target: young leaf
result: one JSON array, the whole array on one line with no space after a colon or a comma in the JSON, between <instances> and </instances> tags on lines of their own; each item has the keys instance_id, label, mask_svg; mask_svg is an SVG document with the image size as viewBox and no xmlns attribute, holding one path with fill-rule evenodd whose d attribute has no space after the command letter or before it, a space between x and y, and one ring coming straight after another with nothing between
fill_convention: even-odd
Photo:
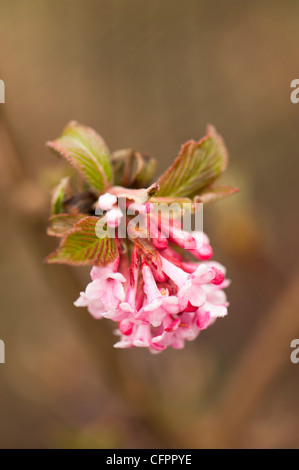
<instances>
[{"instance_id":1,"label":"young leaf","mask_svg":"<svg viewBox=\"0 0 299 470\"><path fill-rule=\"evenodd\" d=\"M92 264L96 266L104 266L111 262L117 257L118 251L115 239L107 237L103 238L98 238L96 234L96 225L99 220L99 217L87 216L74 225L74 229L66 234L62 239L58 248L46 258L47 263L60 263L74 265L85 265Z\"/></svg>"},{"instance_id":2,"label":"young leaf","mask_svg":"<svg viewBox=\"0 0 299 470\"><path fill-rule=\"evenodd\" d=\"M151 181L156 171L156 165L157 167L156 159L149 155L142 154L138 152L135 152L136 166L137 167L135 172L133 175L133 181L132 186L137 188L141 188L148 185Z\"/></svg>"},{"instance_id":3,"label":"young leaf","mask_svg":"<svg viewBox=\"0 0 299 470\"><path fill-rule=\"evenodd\" d=\"M63 178L62 178L59 184L54 188L52 197L51 202L51 214L58 214L63 212L63 202L65 198L71 194L70 182L70 178L69 177L65 177Z\"/></svg>"},{"instance_id":4,"label":"young leaf","mask_svg":"<svg viewBox=\"0 0 299 470\"><path fill-rule=\"evenodd\" d=\"M65 129L60 137L53 141L47 142L47 146L55 152L66 158L87 180L96 190L101 192L107 188L112 181L112 171L109 160L109 151L103 139L92 129L86 126L81 125L72 120Z\"/></svg>"},{"instance_id":5,"label":"young leaf","mask_svg":"<svg viewBox=\"0 0 299 470\"><path fill-rule=\"evenodd\" d=\"M68 232L73 231L74 225L87 216L84 214L73 215L67 214L55 214L49 218L50 225L47 230L47 234L51 236L62 237L68 233Z\"/></svg>"},{"instance_id":6,"label":"young leaf","mask_svg":"<svg viewBox=\"0 0 299 470\"><path fill-rule=\"evenodd\" d=\"M123 149L125 150L120 150L113 153L111 161L114 172L115 185L123 186L129 188L144 188L149 184L153 177L156 170L156 160L152 157L130 149Z\"/></svg>"},{"instance_id":7,"label":"young leaf","mask_svg":"<svg viewBox=\"0 0 299 470\"><path fill-rule=\"evenodd\" d=\"M228 158L227 150L221 137L212 126L208 126L207 131L207 135L198 142L191 140L184 144L179 155L171 167L162 175L158 181L160 188L156 195L158 197L164 196L185 197L192 197L199 193L207 186L217 179L227 166Z\"/></svg>"},{"instance_id":8,"label":"young leaf","mask_svg":"<svg viewBox=\"0 0 299 470\"><path fill-rule=\"evenodd\" d=\"M233 194L239 191L239 189L238 188L234 188L230 186L216 186L214 187L206 188L203 193L195 197L194 202L197 203L207 203Z\"/></svg>"}]
</instances>

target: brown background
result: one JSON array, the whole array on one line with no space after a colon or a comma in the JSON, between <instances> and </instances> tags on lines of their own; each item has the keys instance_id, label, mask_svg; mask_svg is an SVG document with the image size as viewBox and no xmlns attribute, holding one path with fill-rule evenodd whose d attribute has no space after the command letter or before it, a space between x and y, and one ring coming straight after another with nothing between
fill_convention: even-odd
<instances>
[{"instance_id":1,"label":"brown background","mask_svg":"<svg viewBox=\"0 0 299 470\"><path fill-rule=\"evenodd\" d=\"M0 447L113 447L298 447L299 421L298 396L299 366L290 362L290 341L299 336L298 210L297 204L299 160L298 140L299 106L290 102L290 81L298 77L299 3L295 1L242 1L112 0L0 0L0 76L6 83L6 103L0 106L0 254L0 337L6 344L6 365L0 365ZM144 350L115 350L111 324L106 320L95 322L84 309L75 309L72 304L88 281L88 270L44 265L43 259L56 243L45 235L49 203L49 190L59 177L62 164L45 149L44 141L57 137L70 118L97 128L112 150L130 147L153 154L158 160L158 173L166 169L185 140L202 137L207 122L213 123L224 137L230 153L230 166L223 181L241 187L241 192L229 199L205 207L204 224L214 246L215 258L226 265L233 285L227 290L231 304L228 318L219 321L182 351L167 351L154 357Z\"/></svg>"}]
</instances>

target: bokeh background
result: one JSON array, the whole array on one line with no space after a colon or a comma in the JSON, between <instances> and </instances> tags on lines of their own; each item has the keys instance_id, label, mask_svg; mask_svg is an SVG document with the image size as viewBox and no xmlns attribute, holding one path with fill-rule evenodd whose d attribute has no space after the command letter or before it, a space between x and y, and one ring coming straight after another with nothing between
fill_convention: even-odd
<instances>
[{"instance_id":1,"label":"bokeh background","mask_svg":"<svg viewBox=\"0 0 299 470\"><path fill-rule=\"evenodd\" d=\"M71 448L92 447L112 448L299 447L299 366L290 362L290 341L299 336L298 194L299 151L298 144L299 106L290 102L291 80L298 78L299 4L296 0L275 1L163 0L142 1L138 0L0 0L0 77L6 84L6 103L0 105L0 305L0 337L6 344L6 364L0 366L0 448ZM111 324L107 320L96 321L83 309L76 309L72 304L89 279L88 270L63 266L45 265L43 260L57 242L45 235L51 188L60 176L62 163L45 148L45 141L58 136L71 118L93 127L105 138L111 150L130 147L152 154L158 159L158 174L165 170L186 140L204 136L206 123L213 123L225 139L230 155L230 166L222 181L240 187L241 192L225 200L205 206L204 227L214 247L215 258L227 266L232 283L228 290L230 303L229 316L217 322L181 351L168 350L154 357L143 349L115 350Z\"/></svg>"}]
</instances>

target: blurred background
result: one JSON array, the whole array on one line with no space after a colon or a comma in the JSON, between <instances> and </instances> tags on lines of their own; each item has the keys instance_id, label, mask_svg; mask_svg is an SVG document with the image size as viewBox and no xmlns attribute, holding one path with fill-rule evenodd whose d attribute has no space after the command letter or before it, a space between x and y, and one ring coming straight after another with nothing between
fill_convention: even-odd
<instances>
[{"instance_id":1,"label":"blurred background","mask_svg":"<svg viewBox=\"0 0 299 470\"><path fill-rule=\"evenodd\" d=\"M290 362L290 341L299 336L298 193L299 152L298 143L299 106L290 102L291 80L298 78L299 4L296 0L275 1L163 0L140 1L136 0L0 0L0 77L6 84L6 103L0 105L0 254L0 337L6 345L6 364L0 365L0 448L132 448L299 447L299 366ZM73 302L89 280L89 269L44 264L44 258L57 244L45 234L49 209L50 189L59 179L63 164L45 148L45 141L57 137L71 118L93 127L105 138L111 150L131 147L157 157L159 174L169 166L185 140L202 138L207 123L212 123L223 136L230 152L230 166L222 182L240 187L241 193L204 207L204 227L214 248L214 258L226 265L232 282L227 292L230 300L229 316L217 322L181 351L169 350L154 356L142 349L114 350L113 325L107 320L95 321L85 309L75 309Z\"/></svg>"}]
</instances>

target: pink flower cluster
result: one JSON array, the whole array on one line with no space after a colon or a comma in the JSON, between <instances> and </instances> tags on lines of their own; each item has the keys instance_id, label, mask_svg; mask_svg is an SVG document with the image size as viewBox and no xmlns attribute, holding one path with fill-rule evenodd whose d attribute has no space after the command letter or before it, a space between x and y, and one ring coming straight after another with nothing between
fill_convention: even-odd
<instances>
[{"instance_id":1,"label":"pink flower cluster","mask_svg":"<svg viewBox=\"0 0 299 470\"><path fill-rule=\"evenodd\" d=\"M115 261L106 267L93 267L91 271L91 281L74 304L78 306L85 306L96 319L108 318L118 323L116 334L121 337L114 347L120 348L137 347L147 347L153 354L162 351L169 346L178 349L183 348L186 340L190 341L196 338L200 331L214 323L215 319L226 315L228 303L223 289L230 283L225 278L225 268L217 262L209 261L213 252L206 235L200 232L187 233L176 226L169 233L169 239L163 237L163 222L157 220L158 236L150 241L155 251L155 262L133 241L131 259L120 251ZM180 247L179 251L175 250L176 245ZM112 210L108 203L107 210Z\"/></svg>"}]
</instances>

